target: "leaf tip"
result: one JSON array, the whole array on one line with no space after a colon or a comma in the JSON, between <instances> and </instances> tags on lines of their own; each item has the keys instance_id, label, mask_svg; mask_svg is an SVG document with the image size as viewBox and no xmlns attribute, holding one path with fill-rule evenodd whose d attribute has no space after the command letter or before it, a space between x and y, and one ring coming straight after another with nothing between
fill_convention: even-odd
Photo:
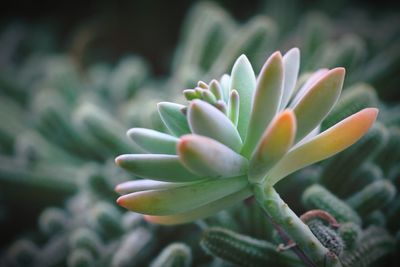
<instances>
[{"instance_id":1,"label":"leaf tip","mask_svg":"<svg viewBox=\"0 0 400 267\"><path fill-rule=\"evenodd\" d=\"M124 158L124 155L121 155L115 158L115 163L120 166L121 166L122 163Z\"/></svg>"},{"instance_id":2,"label":"leaf tip","mask_svg":"<svg viewBox=\"0 0 400 267\"><path fill-rule=\"evenodd\" d=\"M244 54L242 54L238 57L237 62L249 62L249 61L246 55Z\"/></svg>"},{"instance_id":3,"label":"leaf tip","mask_svg":"<svg viewBox=\"0 0 400 267\"><path fill-rule=\"evenodd\" d=\"M346 71L344 67L336 67L338 68L331 69L328 73L332 75L336 75L340 77L344 78L344 77L346 73Z\"/></svg>"},{"instance_id":4,"label":"leaf tip","mask_svg":"<svg viewBox=\"0 0 400 267\"><path fill-rule=\"evenodd\" d=\"M280 51L277 51L273 53L270 57L271 61L273 59L278 60L282 60L282 55Z\"/></svg>"},{"instance_id":5,"label":"leaf tip","mask_svg":"<svg viewBox=\"0 0 400 267\"><path fill-rule=\"evenodd\" d=\"M295 114L293 110L291 109L286 109L282 111L280 116L281 116L282 119L285 120L291 121L295 121Z\"/></svg>"},{"instance_id":6,"label":"leaf tip","mask_svg":"<svg viewBox=\"0 0 400 267\"><path fill-rule=\"evenodd\" d=\"M123 207L125 207L126 202L125 204L125 199L122 195L121 197L119 197L116 201L117 204Z\"/></svg>"},{"instance_id":7,"label":"leaf tip","mask_svg":"<svg viewBox=\"0 0 400 267\"><path fill-rule=\"evenodd\" d=\"M190 136L192 135L184 135L183 137L182 135L177 143L176 148L179 155L180 155L187 149L188 143L190 140Z\"/></svg>"},{"instance_id":8,"label":"leaf tip","mask_svg":"<svg viewBox=\"0 0 400 267\"><path fill-rule=\"evenodd\" d=\"M237 70L242 68L242 66L251 66L251 64L249 60L246 55L242 54L237 58L237 59L234 64L232 69L232 73L236 72Z\"/></svg>"},{"instance_id":9,"label":"leaf tip","mask_svg":"<svg viewBox=\"0 0 400 267\"><path fill-rule=\"evenodd\" d=\"M376 120L377 117L379 113L379 109L378 108L370 107L372 108L368 108L364 109L366 113L367 112L369 115L369 116L375 120Z\"/></svg>"}]
</instances>

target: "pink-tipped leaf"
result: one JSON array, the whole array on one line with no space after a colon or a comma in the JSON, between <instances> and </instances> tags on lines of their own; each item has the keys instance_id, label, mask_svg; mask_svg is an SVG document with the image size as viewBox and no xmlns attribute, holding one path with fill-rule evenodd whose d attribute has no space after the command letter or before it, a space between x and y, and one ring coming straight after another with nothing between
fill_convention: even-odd
<instances>
[{"instance_id":1,"label":"pink-tipped leaf","mask_svg":"<svg viewBox=\"0 0 400 267\"><path fill-rule=\"evenodd\" d=\"M300 50L297 48L291 48L283 57L284 75L284 79L282 96L279 107L279 110L284 110L287 105L294 91L298 76L300 65Z\"/></svg>"},{"instance_id":2,"label":"pink-tipped leaf","mask_svg":"<svg viewBox=\"0 0 400 267\"><path fill-rule=\"evenodd\" d=\"M159 216L145 215L145 218L148 222L165 225L170 225L181 224L190 222L210 216L235 204L239 202L244 200L252 195L252 193L249 187L247 187L237 192L195 209L182 213L166 216Z\"/></svg>"},{"instance_id":3,"label":"pink-tipped leaf","mask_svg":"<svg viewBox=\"0 0 400 267\"><path fill-rule=\"evenodd\" d=\"M232 194L241 190L248 186L247 178L244 176L225 179L213 179L176 188L153 190L128 194L118 198L117 203L129 210L143 214L163 216L164 215L172 215L192 210Z\"/></svg>"},{"instance_id":4,"label":"pink-tipped leaf","mask_svg":"<svg viewBox=\"0 0 400 267\"><path fill-rule=\"evenodd\" d=\"M260 140L252 156L250 161L248 174L249 176L249 181L254 182L261 182L269 169L275 164L285 155L292 145L293 143L296 131L296 119L292 110L286 110L277 115L277 116L271 123L265 131Z\"/></svg>"},{"instance_id":5,"label":"pink-tipped leaf","mask_svg":"<svg viewBox=\"0 0 400 267\"><path fill-rule=\"evenodd\" d=\"M332 156L350 146L360 139L370 128L376 119L378 112L377 108L366 108L348 117L315 137L309 141L295 148L280 160L270 171L267 175L266 183L272 185L293 172L307 166Z\"/></svg>"},{"instance_id":6,"label":"pink-tipped leaf","mask_svg":"<svg viewBox=\"0 0 400 267\"><path fill-rule=\"evenodd\" d=\"M140 177L162 181L171 182L182 182L195 181L202 178L191 172L184 167L181 163L177 155L153 154L125 154L117 157L115 161L119 166L128 171Z\"/></svg>"},{"instance_id":7,"label":"pink-tipped leaf","mask_svg":"<svg viewBox=\"0 0 400 267\"><path fill-rule=\"evenodd\" d=\"M250 156L259 139L267 126L275 115L278 109L282 94L283 78L283 62L280 52L276 52L270 56L264 65L258 77L256 86L255 93L252 99L252 106L249 125L248 125L246 137L241 154L245 156ZM240 114L242 111L240 108Z\"/></svg>"},{"instance_id":8,"label":"pink-tipped leaf","mask_svg":"<svg viewBox=\"0 0 400 267\"><path fill-rule=\"evenodd\" d=\"M295 111L298 126L296 135L295 142L299 141L307 135L311 131L317 127L330 111L339 98L343 84L345 72L344 68L337 68L327 72L324 76L314 83L314 84L310 89L299 101L294 107L294 113Z\"/></svg>"},{"instance_id":9,"label":"pink-tipped leaf","mask_svg":"<svg viewBox=\"0 0 400 267\"><path fill-rule=\"evenodd\" d=\"M235 151L239 151L242 146L242 142L239 134L236 128L228 118L219 110L205 101L197 100L193 100L189 106L187 115L191 131L196 134L206 136L216 140L224 144L229 147Z\"/></svg>"},{"instance_id":10,"label":"pink-tipped leaf","mask_svg":"<svg viewBox=\"0 0 400 267\"><path fill-rule=\"evenodd\" d=\"M177 145L177 149L180 160L184 166L194 173L200 176L217 178L224 177L230 177L242 175L247 171L247 159L243 157L228 147L210 138L198 135L184 135L179 141Z\"/></svg>"}]
</instances>

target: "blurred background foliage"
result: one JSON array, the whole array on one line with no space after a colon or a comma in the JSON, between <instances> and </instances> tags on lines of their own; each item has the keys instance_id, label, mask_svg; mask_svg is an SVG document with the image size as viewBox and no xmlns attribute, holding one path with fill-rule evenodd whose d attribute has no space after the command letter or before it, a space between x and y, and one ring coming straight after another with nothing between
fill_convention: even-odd
<instances>
[{"instance_id":1,"label":"blurred background foliage","mask_svg":"<svg viewBox=\"0 0 400 267\"><path fill-rule=\"evenodd\" d=\"M302 192L315 183L321 184L352 207L361 216L363 229L375 224L385 229L400 242L400 198L397 192L400 185L400 104L400 9L396 1L321 1L269 0L248 2L223 0L210 2L188 1L107 1L103 0L78 3L47 1L15 1L2 4L0 23L0 264L23 266L33 262L32 266L142 266L155 258L154 266L162 266L168 259L183 255L182 263L195 262L205 266L226 266L204 253L198 245L204 225L221 226L261 239L272 236L271 231L259 211L248 203L197 224L167 228L146 224L140 215L126 212L115 205L116 194L112 190L117 183L133 178L114 166L115 155L134 151L135 147L124 135L130 127L146 127L163 130L155 110L155 104L162 100L182 101L180 90L194 87L197 80L217 77L230 70L234 59L242 53L247 53L257 72L269 54L276 49L286 51L295 45L301 49L303 81L314 70L323 67L345 66L347 70L344 92L336 110L323 123L324 130L342 118L367 106L378 106L381 111L378 125L358 145L327 162L302 171L281 184L279 190L297 213L316 206ZM376 186L381 194L378 204L357 194L378 180L388 181L389 186ZM397 266L398 261L390 259L384 263ZM172 244L183 241L190 247Z\"/></svg>"},{"instance_id":2,"label":"blurred background foliage","mask_svg":"<svg viewBox=\"0 0 400 267\"><path fill-rule=\"evenodd\" d=\"M141 55L149 61L156 74L166 74L168 70L168 64L171 59L174 48L179 40L179 35L184 18L191 6L198 1L188 0L164 1L160 0L142 1L110 1L106 0L94 1L87 1L79 3L46 1L34 1L20 0L16 1L8 1L2 4L2 14L0 18L0 25L4 28L13 23L19 30L20 38L29 34L38 41L34 45L48 52L69 52L80 58L82 64L86 65L95 61L104 60L114 62L121 56L127 53L136 53ZM357 31L362 32L374 30L382 35L390 29L380 27L377 22L383 17L396 15L400 7L399 2L387 0L380 1L344 0L332 1L324 0L284 1L277 5L273 1L263 0L255 0L244 3L238 0L216 0L215 2L225 9L240 22L244 22L252 16L259 14L268 15L278 23L281 30L289 31L294 29L301 15L311 10L320 11L339 22L343 17L358 20ZM339 31L355 31L356 29L347 27L342 24ZM29 46L24 48L29 51Z\"/></svg>"}]
</instances>

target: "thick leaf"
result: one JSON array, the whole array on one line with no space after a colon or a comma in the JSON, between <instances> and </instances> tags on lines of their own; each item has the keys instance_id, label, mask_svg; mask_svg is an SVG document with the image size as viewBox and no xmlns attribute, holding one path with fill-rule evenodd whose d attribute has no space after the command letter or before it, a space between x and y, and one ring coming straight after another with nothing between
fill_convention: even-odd
<instances>
[{"instance_id":1,"label":"thick leaf","mask_svg":"<svg viewBox=\"0 0 400 267\"><path fill-rule=\"evenodd\" d=\"M328 69L320 69L312 73L308 73L302 74L299 78L295 87L295 90L293 98L290 102L289 108L293 109L304 96L312 87L316 81L317 81L325 75L328 71ZM296 90L296 86L300 86L300 88Z\"/></svg>"},{"instance_id":2,"label":"thick leaf","mask_svg":"<svg viewBox=\"0 0 400 267\"><path fill-rule=\"evenodd\" d=\"M223 98L223 94L221 86L217 80L212 80L209 85L209 89L213 94L217 100L222 100Z\"/></svg>"},{"instance_id":3,"label":"thick leaf","mask_svg":"<svg viewBox=\"0 0 400 267\"><path fill-rule=\"evenodd\" d=\"M213 106L203 101L199 100L193 100L190 104L188 111L188 119L190 128L193 133L209 137L218 141L226 145L235 151L239 151L241 149L242 143L241 139L237 130L230 120L219 110Z\"/></svg>"},{"instance_id":4,"label":"thick leaf","mask_svg":"<svg viewBox=\"0 0 400 267\"><path fill-rule=\"evenodd\" d=\"M329 112L337 101L340 95L343 83L345 72L344 68L337 68L332 70L331 70L316 82L314 84L311 88L303 97L294 108L294 113L295 111L298 126L295 141L296 142L303 138L311 131L319 125Z\"/></svg>"},{"instance_id":5,"label":"thick leaf","mask_svg":"<svg viewBox=\"0 0 400 267\"><path fill-rule=\"evenodd\" d=\"M221 77L220 82L220 83L223 95L223 100L227 103L228 103L230 91L229 85L230 87L230 76L227 74L225 74Z\"/></svg>"},{"instance_id":6,"label":"thick leaf","mask_svg":"<svg viewBox=\"0 0 400 267\"><path fill-rule=\"evenodd\" d=\"M367 108L347 118L318 135L306 143L292 150L275 165L267 175L267 183L272 185L293 172L297 170L332 156L337 153L345 149L353 144L363 136L370 128L376 119L378 112L377 108Z\"/></svg>"},{"instance_id":7,"label":"thick leaf","mask_svg":"<svg viewBox=\"0 0 400 267\"><path fill-rule=\"evenodd\" d=\"M182 90L184 91L182 92L186 99L187 100L189 101L197 98L198 97L196 91L192 89L184 89L186 90Z\"/></svg>"},{"instance_id":8,"label":"thick leaf","mask_svg":"<svg viewBox=\"0 0 400 267\"><path fill-rule=\"evenodd\" d=\"M242 175L247 171L247 159L243 157L226 146L210 138L198 135L184 135L180 140L177 146L177 149L179 157L184 166L200 176L217 178L224 177L230 177Z\"/></svg>"},{"instance_id":9,"label":"thick leaf","mask_svg":"<svg viewBox=\"0 0 400 267\"><path fill-rule=\"evenodd\" d=\"M185 106L173 103L167 102L160 102L157 106L161 118L163 122L170 132L174 135L179 137L179 136L190 133L190 131L186 117L181 111Z\"/></svg>"},{"instance_id":10,"label":"thick leaf","mask_svg":"<svg viewBox=\"0 0 400 267\"><path fill-rule=\"evenodd\" d=\"M251 196L252 193L249 187L247 187L237 192L200 207L186 212L173 215L165 216L157 216L145 215L145 219L150 222L159 224L168 225L187 223L210 216L235 204Z\"/></svg>"},{"instance_id":11,"label":"thick leaf","mask_svg":"<svg viewBox=\"0 0 400 267\"><path fill-rule=\"evenodd\" d=\"M297 142L295 146L292 147L292 149L293 149L307 142L316 136L321 132L321 125L318 125L316 128L311 131L311 132L298 142Z\"/></svg>"},{"instance_id":12,"label":"thick leaf","mask_svg":"<svg viewBox=\"0 0 400 267\"><path fill-rule=\"evenodd\" d=\"M264 65L258 77L255 93L253 99L252 107L249 124L248 124L246 137L241 154L247 157L250 156L262 134L275 115L278 109L282 93L283 79L283 62L280 52L276 52L270 56ZM243 95L239 91L240 97ZM240 122L240 116L239 114L239 124ZM240 114L242 111L240 108Z\"/></svg>"},{"instance_id":13,"label":"thick leaf","mask_svg":"<svg viewBox=\"0 0 400 267\"><path fill-rule=\"evenodd\" d=\"M150 215L170 215L189 211L195 209L244 189L248 184L246 176L232 178L208 180L206 181L176 188L156 190L132 193L127 195L121 196L117 201L118 204L132 211Z\"/></svg>"},{"instance_id":14,"label":"thick leaf","mask_svg":"<svg viewBox=\"0 0 400 267\"><path fill-rule=\"evenodd\" d=\"M283 58L284 70L284 80L282 97L280 103L279 110L283 110L287 105L292 95L297 81L300 65L300 52L298 48L293 48L285 54Z\"/></svg>"},{"instance_id":15,"label":"thick leaf","mask_svg":"<svg viewBox=\"0 0 400 267\"><path fill-rule=\"evenodd\" d=\"M269 169L285 155L292 145L293 143L296 131L296 120L293 111L289 110L285 110L274 119L265 131L251 158L249 168L249 180L252 182L260 182L264 177Z\"/></svg>"},{"instance_id":16,"label":"thick leaf","mask_svg":"<svg viewBox=\"0 0 400 267\"><path fill-rule=\"evenodd\" d=\"M190 182L186 183L175 183L158 181L145 179L141 179L139 180L135 180L124 182L120 184L119 184L115 187L115 191L121 195L129 194L130 193L143 191L159 189L164 189L177 187L190 184Z\"/></svg>"},{"instance_id":17,"label":"thick leaf","mask_svg":"<svg viewBox=\"0 0 400 267\"><path fill-rule=\"evenodd\" d=\"M243 141L244 140L247 130L250 116L253 93L255 89L256 85L256 78L253 70L251 65L249 61L245 55L241 55L236 61L232 69L231 77L230 92L234 89L238 91L240 98L240 103L239 107L240 111L238 123L237 127L241 137Z\"/></svg>"},{"instance_id":18,"label":"thick leaf","mask_svg":"<svg viewBox=\"0 0 400 267\"><path fill-rule=\"evenodd\" d=\"M203 100L213 105L217 102L217 99L213 93L209 90L203 90L201 95Z\"/></svg>"},{"instance_id":19,"label":"thick leaf","mask_svg":"<svg viewBox=\"0 0 400 267\"><path fill-rule=\"evenodd\" d=\"M115 161L119 166L136 175L140 177L169 182L185 182L198 180L201 178L194 174L185 168L181 163L178 156L174 155L154 154L127 154L118 156Z\"/></svg>"},{"instance_id":20,"label":"thick leaf","mask_svg":"<svg viewBox=\"0 0 400 267\"><path fill-rule=\"evenodd\" d=\"M141 128L133 128L127 131L127 135L140 147L145 151L150 153L163 154L176 154L176 145L179 139L170 135L164 133L149 129Z\"/></svg>"},{"instance_id":21,"label":"thick leaf","mask_svg":"<svg viewBox=\"0 0 400 267\"><path fill-rule=\"evenodd\" d=\"M229 104L228 111L229 117L232 122L235 126L236 127L238 123L239 115L240 110L239 109L240 102L239 98L240 98L238 93L236 90L232 90L230 93L229 100Z\"/></svg>"}]
</instances>

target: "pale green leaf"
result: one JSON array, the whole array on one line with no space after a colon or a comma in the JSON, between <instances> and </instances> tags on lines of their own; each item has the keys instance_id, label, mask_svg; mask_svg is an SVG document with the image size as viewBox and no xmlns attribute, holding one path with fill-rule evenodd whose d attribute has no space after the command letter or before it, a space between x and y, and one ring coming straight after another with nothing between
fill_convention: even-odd
<instances>
[{"instance_id":1,"label":"pale green leaf","mask_svg":"<svg viewBox=\"0 0 400 267\"><path fill-rule=\"evenodd\" d=\"M133 193L119 197L117 201L118 204L132 211L150 215L169 215L186 212L195 209L244 189L248 184L246 176L242 176L240 177L221 179L215 179L176 188L155 190Z\"/></svg>"},{"instance_id":2,"label":"pale green leaf","mask_svg":"<svg viewBox=\"0 0 400 267\"><path fill-rule=\"evenodd\" d=\"M224 177L230 177L242 175L247 171L247 159L243 157L226 146L210 138L198 135L184 135L179 141L177 148L179 157L184 166L200 176L217 178Z\"/></svg>"},{"instance_id":3,"label":"pale green leaf","mask_svg":"<svg viewBox=\"0 0 400 267\"><path fill-rule=\"evenodd\" d=\"M237 192L195 209L182 213L166 216L157 216L145 215L145 219L150 222L165 225L181 224L190 222L210 216L216 213L244 200L252 195L252 192L249 187L247 187Z\"/></svg>"},{"instance_id":4,"label":"pale green leaf","mask_svg":"<svg viewBox=\"0 0 400 267\"><path fill-rule=\"evenodd\" d=\"M164 133L149 129L141 128L133 128L128 130L127 134L135 143L144 150L150 153L161 154L176 154L176 145L179 139L173 136Z\"/></svg>"},{"instance_id":5,"label":"pale green leaf","mask_svg":"<svg viewBox=\"0 0 400 267\"><path fill-rule=\"evenodd\" d=\"M282 96L280 103L279 110L284 110L287 105L292 95L295 88L298 76L300 65L300 52L298 48L293 48L287 52L283 57L284 75L283 91Z\"/></svg>"},{"instance_id":6,"label":"pale green leaf","mask_svg":"<svg viewBox=\"0 0 400 267\"><path fill-rule=\"evenodd\" d=\"M240 111L239 115L238 126L237 127L242 140L244 140L247 130L250 117L253 94L256 86L256 78L253 70L251 65L249 61L245 55L241 55L236 61L232 69L231 77L230 92L234 89L238 91L240 98L240 103L239 107Z\"/></svg>"},{"instance_id":7,"label":"pale green leaf","mask_svg":"<svg viewBox=\"0 0 400 267\"><path fill-rule=\"evenodd\" d=\"M241 154L247 157L250 156L262 134L275 115L278 109L282 93L283 79L283 63L281 53L276 52L270 56L264 65L258 77L255 93L253 97L252 109L250 116L250 121L248 125L246 125L247 129L247 133ZM239 125L240 123L240 118L242 111L240 106ZM242 98L242 94L239 91L240 99Z\"/></svg>"},{"instance_id":8,"label":"pale green leaf","mask_svg":"<svg viewBox=\"0 0 400 267\"><path fill-rule=\"evenodd\" d=\"M193 100L190 104L188 110L188 115L187 113L190 128L193 133L209 137L218 141L226 145L232 149L237 152L241 149L242 143L239 134L237 130L230 120L219 110L213 106L203 101L199 100Z\"/></svg>"},{"instance_id":9,"label":"pale green leaf","mask_svg":"<svg viewBox=\"0 0 400 267\"><path fill-rule=\"evenodd\" d=\"M178 137L185 134L190 133L190 131L186 117L181 111L185 106L173 103L167 102L160 102L157 106L161 118L163 122L170 132L174 135Z\"/></svg>"},{"instance_id":10,"label":"pale green leaf","mask_svg":"<svg viewBox=\"0 0 400 267\"><path fill-rule=\"evenodd\" d=\"M183 182L194 181L202 178L198 176L188 170L183 166L179 160L178 156L174 155L154 154L127 154L118 156L115 161L119 166L136 175L140 177L145 178L169 182Z\"/></svg>"},{"instance_id":11,"label":"pale green leaf","mask_svg":"<svg viewBox=\"0 0 400 267\"><path fill-rule=\"evenodd\" d=\"M295 142L299 141L320 124L327 115L339 98L343 84L345 72L344 68L337 68L327 72L326 74L312 85L310 89L299 101L294 107L294 111L296 115L297 123L298 127Z\"/></svg>"},{"instance_id":12,"label":"pale green leaf","mask_svg":"<svg viewBox=\"0 0 400 267\"><path fill-rule=\"evenodd\" d=\"M164 189L177 187L190 184L190 182L180 183L176 183L159 181L146 179L138 179L140 180L135 180L124 182L119 184L115 187L115 191L121 195L137 192L151 190L160 189Z\"/></svg>"}]
</instances>

